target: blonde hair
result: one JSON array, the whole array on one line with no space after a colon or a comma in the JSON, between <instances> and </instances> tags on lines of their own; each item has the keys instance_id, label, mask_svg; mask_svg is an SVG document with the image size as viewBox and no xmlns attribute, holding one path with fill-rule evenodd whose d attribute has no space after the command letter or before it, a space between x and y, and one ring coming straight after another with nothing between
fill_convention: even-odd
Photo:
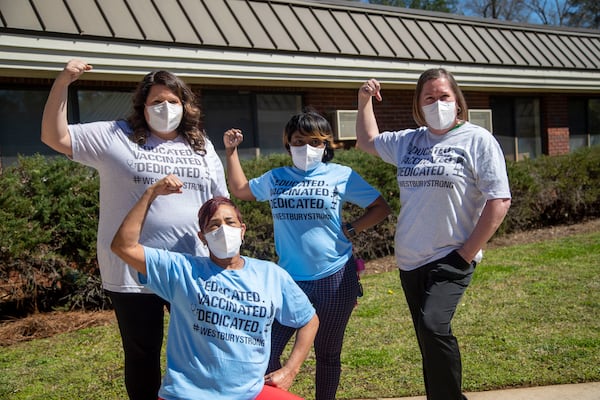
<instances>
[{"instance_id":1,"label":"blonde hair","mask_svg":"<svg viewBox=\"0 0 600 400\"><path fill-rule=\"evenodd\" d=\"M417 83L412 104L412 110L413 118L419 126L426 126L427 124L421 107L419 103L420 96L423 90L425 83L431 80L443 78L447 79L456 99L457 113L457 117L462 120L467 120L468 112L468 107L463 94L452 74L443 68L432 68L422 73Z\"/></svg>"}]
</instances>

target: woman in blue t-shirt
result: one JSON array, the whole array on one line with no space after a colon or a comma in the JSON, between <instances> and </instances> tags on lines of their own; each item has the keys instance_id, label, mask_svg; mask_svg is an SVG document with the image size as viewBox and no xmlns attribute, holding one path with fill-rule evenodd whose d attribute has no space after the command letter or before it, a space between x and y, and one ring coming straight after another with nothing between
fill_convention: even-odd
<instances>
[{"instance_id":1,"label":"woman in blue t-shirt","mask_svg":"<svg viewBox=\"0 0 600 400\"><path fill-rule=\"evenodd\" d=\"M285 269L305 292L316 309L321 324L314 343L316 359L316 400L330 400L335 398L341 371L340 357L345 329L359 293L359 287L351 240L355 235L382 221L392 211L379 192L349 167L329 162L333 157L334 144L331 126L324 117L315 112L304 112L291 117L284 130L283 141L286 149L291 154L293 165L274 169L261 176L248 181L242 169L236 149L243 139L240 129L231 129L225 132L224 137L230 192L242 200L269 201L274 222L275 248L279 258L278 264ZM268 372L276 371L281 366L280 355L296 329L275 323L273 330L272 349ZM342 206L347 201L366 209L362 217L350 222L342 222Z\"/></svg>"},{"instance_id":2,"label":"woman in blue t-shirt","mask_svg":"<svg viewBox=\"0 0 600 400\"><path fill-rule=\"evenodd\" d=\"M264 383L286 390L290 387L310 349L317 331L318 319L307 297L282 268L270 262L241 256L239 251L246 228L239 211L231 201L224 197L216 197L207 201L200 209L198 216L200 230L197 234L202 243L208 247L209 258L143 246L139 241L146 216L153 202L158 196L182 193L183 182L173 175L169 175L148 188L124 219L113 239L111 249L139 273L140 282L171 304L167 346L167 366L159 393L160 399L217 399L246 400L269 398L282 398L285 392L272 394ZM298 331L293 349L285 365L272 374L263 376L269 360L271 333L274 321Z\"/></svg>"}]
</instances>

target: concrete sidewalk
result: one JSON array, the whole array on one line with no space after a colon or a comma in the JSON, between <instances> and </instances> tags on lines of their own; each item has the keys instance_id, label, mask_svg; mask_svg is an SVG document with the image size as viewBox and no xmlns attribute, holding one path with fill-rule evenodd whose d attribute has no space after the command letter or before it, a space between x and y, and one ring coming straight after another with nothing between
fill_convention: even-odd
<instances>
[{"instance_id":1,"label":"concrete sidewalk","mask_svg":"<svg viewBox=\"0 0 600 400\"><path fill-rule=\"evenodd\" d=\"M570 384L536 387L499 390L481 392L465 393L469 400L600 400L600 382L591 382L593 383ZM415 397L407 397L391 399L384 400L427 400L425 396L417 396ZM384 399L371 399L374 400L382 400Z\"/></svg>"}]
</instances>

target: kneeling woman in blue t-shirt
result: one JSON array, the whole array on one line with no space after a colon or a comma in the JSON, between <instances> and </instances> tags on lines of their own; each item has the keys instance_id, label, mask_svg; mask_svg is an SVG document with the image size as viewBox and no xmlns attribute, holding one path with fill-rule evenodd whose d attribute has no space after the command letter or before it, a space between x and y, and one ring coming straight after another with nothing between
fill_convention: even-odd
<instances>
[{"instance_id":1,"label":"kneeling woman in blue t-shirt","mask_svg":"<svg viewBox=\"0 0 600 400\"><path fill-rule=\"evenodd\" d=\"M139 242L146 215L155 197L182 192L182 182L175 176L169 175L148 188L126 217L114 237L111 248L121 258L139 272L141 282L171 304L167 348L167 367L159 394L162 399L219 398L253 400L262 392L265 381L287 391L311 348L318 326L318 319L307 297L286 271L271 262L240 256L239 250L246 228L239 211L228 198L218 197L207 201L199 211L199 238L209 249L211 257L201 257L142 246ZM271 332L274 320L299 331L291 354L285 366L265 377L270 352Z\"/></svg>"}]
</instances>

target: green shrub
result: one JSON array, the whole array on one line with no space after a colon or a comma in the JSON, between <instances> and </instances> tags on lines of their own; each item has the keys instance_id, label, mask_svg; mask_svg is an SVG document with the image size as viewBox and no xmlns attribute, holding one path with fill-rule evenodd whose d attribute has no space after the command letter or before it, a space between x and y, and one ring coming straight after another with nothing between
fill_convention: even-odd
<instances>
[{"instance_id":1,"label":"green shrub","mask_svg":"<svg viewBox=\"0 0 600 400\"><path fill-rule=\"evenodd\" d=\"M101 288L95 248L98 211L98 177L96 172L62 157L49 159L40 156L20 157L18 165L5 169L0 178L0 318L10 314L60 308L99 309L109 307L109 302ZM508 172L513 198L510 210L498 233L502 234L560 224L569 224L600 216L600 145L557 157L542 156L536 159L507 163ZM378 158L357 150L337 150L333 162L350 166L382 193L392 208L392 215L381 223L357 237L354 243L358 255L367 260L393 254L395 223L400 206L395 168ZM248 202L235 199L249 228L241 253L259 258L276 260L273 244L272 216L267 202ZM242 165L248 178L256 177L271 169L292 163L288 155L279 154L243 161ZM343 220L352 220L364 211L350 204L343 209Z\"/></svg>"},{"instance_id":2,"label":"green shrub","mask_svg":"<svg viewBox=\"0 0 600 400\"><path fill-rule=\"evenodd\" d=\"M25 252L37 256L52 254L63 257L78 264L80 268L94 266L96 255L95 244L98 213L98 179L95 171L62 157L47 159L39 155L30 157L20 157L17 165L7 168L3 173L0 180L0 207L4 223L0 227L0 235L3 251L14 257Z\"/></svg>"},{"instance_id":3,"label":"green shrub","mask_svg":"<svg viewBox=\"0 0 600 400\"><path fill-rule=\"evenodd\" d=\"M508 171L512 194L513 198L511 208L499 233L505 233L525 230L561 224L569 224L600 216L600 146L581 149L568 155L556 156L542 156L533 160L526 160L519 162L508 162Z\"/></svg>"},{"instance_id":4,"label":"green shrub","mask_svg":"<svg viewBox=\"0 0 600 400\"><path fill-rule=\"evenodd\" d=\"M48 159L38 155L29 157L20 157L17 164L4 170L0 178L0 217L3 222L0 226L0 280L5 288L0 305L0 316L14 312L38 310L45 311L57 307L70 307L80 285L80 275L86 278L98 274L96 258L96 233L98 213L98 179L95 171L62 157ZM91 304L106 304L106 299L102 295ZM85 308L86 304L78 303L76 308Z\"/></svg>"}]
</instances>

